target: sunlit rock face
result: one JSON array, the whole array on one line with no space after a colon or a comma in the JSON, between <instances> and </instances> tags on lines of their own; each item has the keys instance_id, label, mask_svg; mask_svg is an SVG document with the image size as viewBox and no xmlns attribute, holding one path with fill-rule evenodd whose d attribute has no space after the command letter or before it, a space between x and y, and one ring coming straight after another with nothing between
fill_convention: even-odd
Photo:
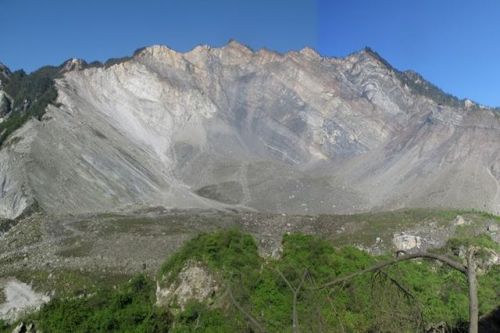
<instances>
[{"instance_id":1,"label":"sunlit rock face","mask_svg":"<svg viewBox=\"0 0 500 333\"><path fill-rule=\"evenodd\" d=\"M398 72L368 48L345 58L323 58L310 48L284 54L264 50L254 51L234 41L220 48L199 46L187 53L180 53L163 46L153 46L137 51L132 57L110 66L91 67L73 66L57 82L58 106L50 105L42 121L32 120L8 139L0 153L0 216L13 218L34 202L49 214L72 214L127 210L155 206L178 208L254 209L259 211L308 214L325 213L347 213L377 209L394 209L406 207L461 207L500 212L500 117L497 111L461 101L443 102L418 74Z\"/></svg>"}]
</instances>

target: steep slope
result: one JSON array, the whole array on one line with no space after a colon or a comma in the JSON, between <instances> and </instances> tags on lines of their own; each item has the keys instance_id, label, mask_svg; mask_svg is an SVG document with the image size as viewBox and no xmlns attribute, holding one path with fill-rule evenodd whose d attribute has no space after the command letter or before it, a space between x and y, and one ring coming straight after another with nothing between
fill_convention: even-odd
<instances>
[{"instance_id":1,"label":"steep slope","mask_svg":"<svg viewBox=\"0 0 500 333\"><path fill-rule=\"evenodd\" d=\"M200 46L187 53L178 53L164 46L153 46L139 50L131 57L109 62L105 65L69 64L60 78L56 79L57 102L48 106L42 121L32 120L8 138L0 152L0 217L15 217L33 202L46 212L57 215L124 210L153 206L172 208L231 208L290 213L338 213L417 206L475 208L500 213L500 124L498 112L445 94L415 73L397 71L369 48L344 58L323 58L310 49L280 54L266 50L254 51L234 41L221 48Z\"/></svg>"}]
</instances>

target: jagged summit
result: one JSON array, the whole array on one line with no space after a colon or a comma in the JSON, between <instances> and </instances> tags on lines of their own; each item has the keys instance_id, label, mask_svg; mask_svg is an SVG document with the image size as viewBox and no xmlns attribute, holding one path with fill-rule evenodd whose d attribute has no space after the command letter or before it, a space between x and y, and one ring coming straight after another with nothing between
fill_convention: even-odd
<instances>
[{"instance_id":1,"label":"jagged summit","mask_svg":"<svg viewBox=\"0 0 500 333\"><path fill-rule=\"evenodd\" d=\"M254 53L254 50L250 47L249 46L238 41L234 39L230 39L226 45L221 48L231 48L235 49L240 50L243 52L249 52Z\"/></svg>"},{"instance_id":2,"label":"jagged summit","mask_svg":"<svg viewBox=\"0 0 500 333\"><path fill-rule=\"evenodd\" d=\"M60 66L61 68L61 72L64 72L76 70L80 70L84 69L89 65L83 59L71 58L67 60Z\"/></svg>"},{"instance_id":3,"label":"jagged summit","mask_svg":"<svg viewBox=\"0 0 500 333\"><path fill-rule=\"evenodd\" d=\"M71 70L59 72L55 80L56 99L46 104L45 115L29 121L10 136L0 150L0 217L14 218L34 205L51 214L80 214L138 209L148 207L254 210L297 214L342 213L409 207L441 207L474 208L500 213L500 119L495 112L449 96L414 73L396 70L373 50L365 49L343 58L323 57L309 48L282 54L265 49L253 50L234 40L221 47L198 46L187 52L178 52L166 46L156 45L137 50L133 56L108 60L102 64L71 60L65 64Z\"/></svg>"},{"instance_id":4,"label":"jagged summit","mask_svg":"<svg viewBox=\"0 0 500 333\"><path fill-rule=\"evenodd\" d=\"M321 58L321 56L317 51L312 48L308 47L304 47L298 52L301 54L309 57L316 58Z\"/></svg>"},{"instance_id":5,"label":"jagged summit","mask_svg":"<svg viewBox=\"0 0 500 333\"><path fill-rule=\"evenodd\" d=\"M415 93L422 94L432 99L441 104L449 104L455 106L466 107L465 99L460 99L443 91L431 83L416 72L411 70L406 70L402 71L395 68L384 58L372 48L367 46L360 50L350 54L345 58L326 57L321 55L317 51L310 47L305 47L298 51L289 51L284 54L263 48L256 51L250 47L234 39L230 39L226 44L220 47L212 47L205 44L199 45L186 52L179 52L167 46L159 44L145 47L138 49L134 52L132 57L126 57L108 60L104 65L110 65L119 63L133 59L147 54L158 57L171 57L196 56L200 53L206 53L223 55L225 51L235 51L239 53L239 57L244 57L261 56L264 60L271 61L293 56L297 54L319 60L344 60L354 57L359 58L368 57L374 60L384 67L395 74L405 85L414 90ZM474 105L479 107L479 104L474 102Z\"/></svg>"},{"instance_id":6,"label":"jagged summit","mask_svg":"<svg viewBox=\"0 0 500 333\"><path fill-rule=\"evenodd\" d=\"M215 47L205 44L201 44L186 52L179 52L165 45L158 44L140 48L134 51L132 55L119 58L113 58L109 59L103 63L96 61L89 63L82 59L73 58L66 61L59 66L63 72L73 70L80 70L92 67L107 67L129 61L147 55L160 58L165 57L182 58L197 57L201 54L212 54L225 55L226 51L235 51L239 54L238 57L262 57L262 61L281 61L285 58L299 55L320 61L324 60L331 61L344 61L347 59L373 59L381 65L397 76L400 81L415 93L420 94L434 100L436 103L458 107L475 108L497 110L498 108L487 107L471 100L467 98L460 99L442 90L427 80L418 73L412 70L399 70L392 66L390 63L371 47L367 46L342 58L322 56L314 49L310 47L305 47L298 51L289 51L285 53L280 53L264 48L257 50L252 49L251 47L234 39L230 39L226 44L220 47ZM6 78L10 73L9 69L0 62L0 74Z\"/></svg>"}]
</instances>

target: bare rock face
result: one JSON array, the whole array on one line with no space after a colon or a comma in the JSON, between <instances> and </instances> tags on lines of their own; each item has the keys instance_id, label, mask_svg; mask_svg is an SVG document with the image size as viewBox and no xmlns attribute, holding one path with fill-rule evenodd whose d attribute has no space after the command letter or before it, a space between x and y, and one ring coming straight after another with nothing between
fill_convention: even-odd
<instances>
[{"instance_id":1,"label":"bare rock face","mask_svg":"<svg viewBox=\"0 0 500 333\"><path fill-rule=\"evenodd\" d=\"M176 308L180 308L180 312L184 310L189 301L207 302L219 291L220 287L218 281L210 271L201 262L188 261L183 268L174 282L170 285L163 288L158 285L156 293L158 306L168 307L172 309Z\"/></svg>"},{"instance_id":2,"label":"bare rock face","mask_svg":"<svg viewBox=\"0 0 500 333\"><path fill-rule=\"evenodd\" d=\"M85 61L81 59L71 58L62 64L61 68L61 72L75 71L81 70L87 67L88 65Z\"/></svg>"},{"instance_id":3,"label":"bare rock face","mask_svg":"<svg viewBox=\"0 0 500 333\"><path fill-rule=\"evenodd\" d=\"M344 58L323 58L311 49L281 54L266 50L254 51L234 41L221 48L201 46L182 54L161 45L140 49L132 57L103 66L87 66L76 60L67 63L68 69L56 83L58 97L56 105L50 105L42 121L32 120L11 136L0 152L0 217L13 218L34 202L46 212L56 215L128 210L146 207L240 209L296 214L342 213L410 207L440 207L475 208L500 214L500 117L498 111L455 99L445 94L415 73L397 71L373 51L366 49Z\"/></svg>"},{"instance_id":4,"label":"bare rock face","mask_svg":"<svg viewBox=\"0 0 500 333\"><path fill-rule=\"evenodd\" d=\"M46 295L41 294L34 291L31 286L14 279L9 279L7 280L0 280L0 291L5 294L5 302L0 304L0 319L6 320L8 322L14 322L24 315L31 312L38 310L43 304L48 302L51 299Z\"/></svg>"},{"instance_id":5,"label":"bare rock face","mask_svg":"<svg viewBox=\"0 0 500 333\"><path fill-rule=\"evenodd\" d=\"M423 244L422 239L420 236L411 235L407 234L400 234L398 235L394 235L393 242L394 247L398 251L406 251L404 252L411 251L418 251L422 248Z\"/></svg>"}]
</instances>

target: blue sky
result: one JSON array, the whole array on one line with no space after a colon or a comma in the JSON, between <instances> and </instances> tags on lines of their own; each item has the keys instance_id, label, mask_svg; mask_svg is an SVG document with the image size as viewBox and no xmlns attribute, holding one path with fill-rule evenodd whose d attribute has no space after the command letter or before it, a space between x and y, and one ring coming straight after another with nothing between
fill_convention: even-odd
<instances>
[{"instance_id":1,"label":"blue sky","mask_svg":"<svg viewBox=\"0 0 500 333\"><path fill-rule=\"evenodd\" d=\"M327 56L343 56L369 45L397 68L415 70L444 90L460 97L469 97L483 104L500 106L500 1L492 0L329 0L84 0L0 0L0 60L12 69L24 68L28 72L46 64L58 64L71 57L83 58L89 61L129 55L137 48L153 44L165 44L179 51L185 51L204 43L219 47L234 38L256 49L263 47L283 51L310 46Z\"/></svg>"}]
</instances>

